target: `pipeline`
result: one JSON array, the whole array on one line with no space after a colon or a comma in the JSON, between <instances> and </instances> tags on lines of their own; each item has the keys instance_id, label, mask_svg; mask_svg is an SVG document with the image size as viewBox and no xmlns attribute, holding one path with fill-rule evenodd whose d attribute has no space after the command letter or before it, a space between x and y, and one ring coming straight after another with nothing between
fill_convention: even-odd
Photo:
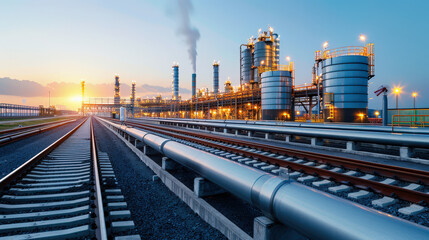
<instances>
[{"instance_id":1,"label":"pipeline","mask_svg":"<svg viewBox=\"0 0 429 240\"><path fill-rule=\"evenodd\" d=\"M261 209L265 213L285 225L312 239L425 239L429 234L428 228L352 202L277 176L238 163L185 145L144 131L120 125L98 118L100 120L130 135L169 158L192 170L238 197Z\"/></svg>"}]
</instances>

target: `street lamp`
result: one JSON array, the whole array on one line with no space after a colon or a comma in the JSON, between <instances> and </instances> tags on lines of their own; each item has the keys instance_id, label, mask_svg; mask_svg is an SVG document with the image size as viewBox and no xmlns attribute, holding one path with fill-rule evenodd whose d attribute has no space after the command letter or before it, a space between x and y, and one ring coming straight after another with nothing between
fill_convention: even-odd
<instances>
[{"instance_id":1,"label":"street lamp","mask_svg":"<svg viewBox=\"0 0 429 240\"><path fill-rule=\"evenodd\" d=\"M416 107L415 103L417 95L418 95L417 92L413 92L412 94L413 100L414 105L413 103L414 117L414 125L416 121Z\"/></svg>"},{"instance_id":2,"label":"street lamp","mask_svg":"<svg viewBox=\"0 0 429 240\"><path fill-rule=\"evenodd\" d=\"M323 50L327 50L326 49L328 46L328 41L324 42L323 46Z\"/></svg>"},{"instance_id":3,"label":"street lamp","mask_svg":"<svg viewBox=\"0 0 429 240\"><path fill-rule=\"evenodd\" d=\"M377 119L380 113L377 111L375 113Z\"/></svg>"},{"instance_id":4,"label":"street lamp","mask_svg":"<svg viewBox=\"0 0 429 240\"><path fill-rule=\"evenodd\" d=\"M359 39L364 42L364 46L365 46L366 38L366 36L362 34L359 36Z\"/></svg>"},{"instance_id":5,"label":"street lamp","mask_svg":"<svg viewBox=\"0 0 429 240\"><path fill-rule=\"evenodd\" d=\"M394 94L396 95L396 104L397 114L399 115L398 100L398 99L400 92L401 89L398 87L397 86L394 90Z\"/></svg>"},{"instance_id":6,"label":"street lamp","mask_svg":"<svg viewBox=\"0 0 429 240\"><path fill-rule=\"evenodd\" d=\"M412 96L414 100L414 106L413 104L415 110L416 107L415 104L416 97L418 96L418 93L417 92L413 92L412 95Z\"/></svg>"}]
</instances>

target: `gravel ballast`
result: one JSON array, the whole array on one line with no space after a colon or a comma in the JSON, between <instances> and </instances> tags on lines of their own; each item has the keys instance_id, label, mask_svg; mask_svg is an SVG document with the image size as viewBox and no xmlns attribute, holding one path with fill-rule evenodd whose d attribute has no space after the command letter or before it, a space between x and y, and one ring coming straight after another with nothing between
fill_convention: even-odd
<instances>
[{"instance_id":1,"label":"gravel ballast","mask_svg":"<svg viewBox=\"0 0 429 240\"><path fill-rule=\"evenodd\" d=\"M107 153L111 161L118 182L127 203L133 220L142 239L227 239L218 231L205 222L177 197L160 181L152 181L153 172L117 137L97 121L94 122L96 138L99 150Z\"/></svg>"}]
</instances>

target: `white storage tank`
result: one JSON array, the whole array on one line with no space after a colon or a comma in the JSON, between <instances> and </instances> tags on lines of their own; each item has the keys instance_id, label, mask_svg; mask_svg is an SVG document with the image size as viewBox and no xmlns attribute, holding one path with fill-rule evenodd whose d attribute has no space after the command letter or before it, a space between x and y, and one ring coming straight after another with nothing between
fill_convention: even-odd
<instances>
[{"instance_id":1,"label":"white storage tank","mask_svg":"<svg viewBox=\"0 0 429 240\"><path fill-rule=\"evenodd\" d=\"M120 107L120 121L126 121L126 108L124 107Z\"/></svg>"},{"instance_id":2,"label":"white storage tank","mask_svg":"<svg viewBox=\"0 0 429 240\"><path fill-rule=\"evenodd\" d=\"M262 116L262 120L291 120L292 102L292 71L279 70L281 71L268 71L261 74L261 100Z\"/></svg>"}]
</instances>

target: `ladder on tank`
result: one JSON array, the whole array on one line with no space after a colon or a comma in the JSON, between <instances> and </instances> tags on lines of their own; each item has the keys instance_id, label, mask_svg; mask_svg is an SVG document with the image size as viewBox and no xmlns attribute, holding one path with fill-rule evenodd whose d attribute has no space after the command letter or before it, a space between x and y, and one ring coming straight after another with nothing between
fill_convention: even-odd
<instances>
[{"instance_id":1,"label":"ladder on tank","mask_svg":"<svg viewBox=\"0 0 429 240\"><path fill-rule=\"evenodd\" d=\"M325 97L324 95L325 101L325 105L329 110L329 117L328 115L327 119L334 119L334 115L335 111L334 106L334 93L325 93Z\"/></svg>"}]
</instances>

